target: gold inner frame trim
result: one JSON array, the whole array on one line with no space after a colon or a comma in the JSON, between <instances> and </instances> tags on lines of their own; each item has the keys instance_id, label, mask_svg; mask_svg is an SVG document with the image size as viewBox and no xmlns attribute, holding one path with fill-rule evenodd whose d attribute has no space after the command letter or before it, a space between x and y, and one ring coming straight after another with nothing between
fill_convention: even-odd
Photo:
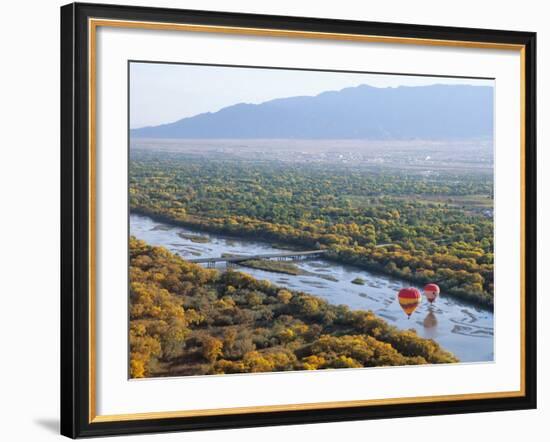
<instances>
[{"instance_id":1,"label":"gold inner frame trim","mask_svg":"<svg viewBox=\"0 0 550 442\"><path fill-rule=\"evenodd\" d=\"M188 24L151 22L129 21L109 19L89 19L92 27L100 26L109 27L143 29L149 30L178 31L242 35L283 37L317 39L379 43L389 43L408 44L428 46L439 46L510 50L521 50L524 45L484 42L432 39L355 34L289 30L241 27Z\"/></svg>"},{"instance_id":2,"label":"gold inner frame trim","mask_svg":"<svg viewBox=\"0 0 550 442\"><path fill-rule=\"evenodd\" d=\"M249 413L314 410L385 405L409 404L433 402L509 398L525 396L525 216L525 125L525 102L526 98L525 81L525 46L520 44L431 39L335 33L240 27L116 20L90 18L88 22L89 50L88 64L89 108L89 226L89 363L89 423L225 415L236 415ZM295 38L318 39L375 43L398 44L504 50L518 51L520 55L520 166L521 222L520 233L521 237L520 244L520 389L516 391L477 393L361 400L223 408L103 415L96 414L96 268L96 54L96 31L99 26L105 27L126 28L151 30L176 31Z\"/></svg>"}]
</instances>

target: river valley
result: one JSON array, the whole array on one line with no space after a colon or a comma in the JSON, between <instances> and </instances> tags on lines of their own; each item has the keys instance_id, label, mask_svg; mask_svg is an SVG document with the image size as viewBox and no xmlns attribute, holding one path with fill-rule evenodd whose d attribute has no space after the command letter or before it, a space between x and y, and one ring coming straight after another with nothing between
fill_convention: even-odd
<instances>
[{"instance_id":1,"label":"river valley","mask_svg":"<svg viewBox=\"0 0 550 442\"><path fill-rule=\"evenodd\" d=\"M415 329L420 336L435 340L447 350L451 351L463 362L486 362L494 360L493 311L465 303L442 292L432 306L425 298L409 319L397 302L397 292L403 287L409 287L412 283L387 276L373 273L363 269L322 259L311 259L293 263L305 274L293 275L273 272L241 266L236 268L259 279L265 279L279 286L316 295L333 304L344 304L352 309L371 310L391 324L403 329ZM249 255L280 253L287 251L281 247L250 239L232 238L223 235L196 231L159 222L145 216L131 214L130 219L130 234L155 246L162 246L186 259L219 257L224 254ZM225 269L225 264L217 264L220 270ZM361 280L362 284L352 283Z\"/></svg>"}]
</instances>

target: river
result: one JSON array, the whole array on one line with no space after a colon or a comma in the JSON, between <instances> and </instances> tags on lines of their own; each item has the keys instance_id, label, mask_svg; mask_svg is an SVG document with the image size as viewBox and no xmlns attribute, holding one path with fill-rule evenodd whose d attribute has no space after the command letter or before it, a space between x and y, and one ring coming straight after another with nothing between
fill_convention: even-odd
<instances>
[{"instance_id":1,"label":"river","mask_svg":"<svg viewBox=\"0 0 550 442\"><path fill-rule=\"evenodd\" d=\"M237 268L259 279L264 279L282 287L305 292L318 296L333 304L344 304L352 309L371 310L391 324L403 329L415 329L420 336L436 340L443 348L452 352L463 362L473 362L492 361L494 356L493 315L492 311L465 303L442 292L433 305L429 305L425 297L409 320L397 301L397 293L401 287L415 286L409 282L383 275L376 274L356 267L321 259L294 262L301 269L308 273L307 275L290 275L243 267ZM162 246L185 258L218 257L225 253L246 255L280 253L287 251L264 242L247 239L233 238L218 234L207 233L162 223L145 216L133 214L130 217L130 234L152 245ZM196 242L185 235L200 235L207 238L204 242ZM364 286L351 283L355 278L362 278L365 282ZM225 269L225 264L217 264L221 269Z\"/></svg>"}]
</instances>

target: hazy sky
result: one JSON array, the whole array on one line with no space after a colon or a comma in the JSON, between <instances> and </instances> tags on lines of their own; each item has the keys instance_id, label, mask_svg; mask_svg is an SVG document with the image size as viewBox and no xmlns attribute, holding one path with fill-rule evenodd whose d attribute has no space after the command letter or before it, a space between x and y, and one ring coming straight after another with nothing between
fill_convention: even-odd
<instances>
[{"instance_id":1,"label":"hazy sky","mask_svg":"<svg viewBox=\"0 0 550 442\"><path fill-rule=\"evenodd\" d=\"M316 95L322 92L366 84L377 87L411 86L437 84L458 84L493 85L493 80L460 79L372 74L358 74L322 72L207 66L196 66L176 64L132 63L130 65L130 127L135 128L172 122L187 117L206 112L215 112L224 107L239 103L259 103L278 98L305 95Z\"/></svg>"}]
</instances>

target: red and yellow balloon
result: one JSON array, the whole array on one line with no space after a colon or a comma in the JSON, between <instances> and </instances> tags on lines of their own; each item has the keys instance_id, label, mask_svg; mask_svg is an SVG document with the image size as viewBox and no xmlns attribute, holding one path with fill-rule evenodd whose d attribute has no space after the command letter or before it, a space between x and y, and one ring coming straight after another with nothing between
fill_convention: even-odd
<instances>
[{"instance_id":1,"label":"red and yellow balloon","mask_svg":"<svg viewBox=\"0 0 550 442\"><path fill-rule=\"evenodd\" d=\"M406 314L410 317L412 313L416 310L421 301L422 296L419 290L415 288L410 287L401 289L398 294L398 300L401 307Z\"/></svg>"},{"instance_id":2,"label":"red and yellow balloon","mask_svg":"<svg viewBox=\"0 0 550 442\"><path fill-rule=\"evenodd\" d=\"M432 303L435 301L438 296L440 292L440 289L438 285L433 283L430 283L424 286L424 294L429 302Z\"/></svg>"}]
</instances>

